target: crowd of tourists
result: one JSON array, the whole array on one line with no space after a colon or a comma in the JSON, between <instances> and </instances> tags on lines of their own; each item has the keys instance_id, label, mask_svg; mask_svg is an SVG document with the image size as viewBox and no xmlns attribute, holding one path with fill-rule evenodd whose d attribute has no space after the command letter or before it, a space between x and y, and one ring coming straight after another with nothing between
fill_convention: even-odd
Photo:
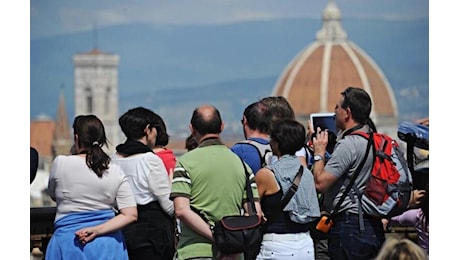
<instances>
[{"instance_id":1,"label":"crowd of tourists","mask_svg":"<svg viewBox=\"0 0 460 260\"><path fill-rule=\"evenodd\" d=\"M74 146L70 155L58 155L52 164L47 192L56 203L55 229L46 251L46 259L302 259L428 259L428 189L412 190L409 207L402 215L387 219L363 214L359 197L355 197L352 193L360 194L364 190L374 164L374 154L367 152L368 140L356 135L350 135L351 131L378 132L371 119L372 101L368 93L361 88L348 87L338 96L334 113L338 136L332 140L327 129L314 129L310 121L305 126L296 120L294 110L283 96L271 96L255 101L244 109L241 122L245 139L229 147L220 138L225 126L219 110L211 104L199 105L192 113L189 123L190 135L184 143L187 152L177 157L168 147L169 137L165 122L160 115L145 107L135 107L125 112L118 120L126 141L117 145L114 155L107 154L103 148L108 142L102 121L96 115L77 115L73 122ZM258 217L263 220L263 237L257 247L236 253L223 253L214 245L213 226L225 216L248 214L248 198L245 192L247 178L245 170L249 173L249 181ZM385 239L385 229L394 222L417 226L418 241ZM327 238L318 238L313 230L322 213L333 209L339 205ZM298 173L302 177L294 194L287 204L282 203ZM358 170L353 191L348 192L346 185Z\"/></svg>"}]
</instances>

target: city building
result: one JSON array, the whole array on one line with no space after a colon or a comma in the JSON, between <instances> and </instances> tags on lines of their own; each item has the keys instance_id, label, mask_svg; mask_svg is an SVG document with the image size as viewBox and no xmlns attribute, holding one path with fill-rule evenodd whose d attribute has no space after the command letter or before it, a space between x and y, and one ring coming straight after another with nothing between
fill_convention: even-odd
<instances>
[{"instance_id":1,"label":"city building","mask_svg":"<svg viewBox=\"0 0 460 260\"><path fill-rule=\"evenodd\" d=\"M109 147L105 148L109 154L114 153L116 145L120 143L121 131L118 124L118 67L119 59L118 55L110 54L105 53L97 49L84 53L74 55L74 66L75 116L72 116L71 121L76 115L85 114L94 114L99 117L104 124L106 133L109 143ZM47 182L52 162L57 155L70 154L70 150L73 143L73 131L66 110L64 94L62 86L61 88L55 121L50 116L43 115L32 121L30 125L30 142L32 147L36 148L39 154L39 166L35 180L31 184L30 188L31 196L31 206L41 206L53 204L44 191L47 186Z\"/></svg>"},{"instance_id":2,"label":"city building","mask_svg":"<svg viewBox=\"0 0 460 260\"><path fill-rule=\"evenodd\" d=\"M118 72L119 56L115 54L108 54L96 48L88 52L74 55L73 59L74 65L74 80L75 102L75 115L86 114L94 114L103 122L109 143L108 151L110 154L114 152L116 145L120 144L121 132L118 122L119 115L118 112L119 107L118 90Z\"/></svg>"}]
</instances>

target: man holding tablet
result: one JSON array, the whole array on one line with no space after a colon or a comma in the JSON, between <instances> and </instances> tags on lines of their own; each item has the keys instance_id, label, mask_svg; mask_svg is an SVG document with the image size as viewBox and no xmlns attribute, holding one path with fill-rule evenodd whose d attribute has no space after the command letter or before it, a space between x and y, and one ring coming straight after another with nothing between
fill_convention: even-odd
<instances>
[{"instance_id":1,"label":"man holding tablet","mask_svg":"<svg viewBox=\"0 0 460 260\"><path fill-rule=\"evenodd\" d=\"M349 135L354 131L358 130L367 132L371 130L375 131L375 127L370 117L372 102L370 96L364 89L355 87L348 87L340 94L335 110L335 126L340 130L334 150L326 163L324 159L328 142L329 131L324 131L320 128L313 129L317 132L313 140L314 156L320 159L314 161L313 171L316 189L324 195L323 207L330 212L335 206L346 190L347 182L363 161L364 163L354 183L354 191L360 193L364 191L368 179L373 165L373 153L366 154L368 140L357 135ZM370 217L366 215L360 220L358 214L362 209L358 199L346 195L335 216L328 243L330 259L375 259L385 239L385 235L381 219ZM360 228L360 223L364 228Z\"/></svg>"}]
</instances>

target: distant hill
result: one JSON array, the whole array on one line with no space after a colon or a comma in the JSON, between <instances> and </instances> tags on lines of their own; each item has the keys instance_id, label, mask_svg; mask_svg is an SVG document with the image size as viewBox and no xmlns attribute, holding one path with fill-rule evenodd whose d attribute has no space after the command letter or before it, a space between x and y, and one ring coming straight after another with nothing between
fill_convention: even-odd
<instances>
[{"instance_id":1,"label":"distant hill","mask_svg":"<svg viewBox=\"0 0 460 260\"><path fill-rule=\"evenodd\" d=\"M156 110L164 117L171 131L178 133L187 126L193 108L202 103L212 103L220 109L230 131L233 127L241 132L239 121L244 107L251 102L270 94L279 75L295 55L313 41L322 24L320 19L286 19L261 22L248 22L226 25L204 26L153 26L138 24L98 28L96 40L93 31L32 40L30 44L30 67L31 120L44 113L54 117L56 113L60 86L64 86L67 109L71 119L74 115L73 70L73 55L91 50L95 46L106 52L118 54L120 58L119 75L120 114L132 106L143 105ZM408 21L354 20L350 19L342 22L350 40L356 43L373 58L383 71L393 88L398 102L400 120L410 120L414 118L428 116L428 89L429 75L428 52L428 20Z\"/></svg>"}]
</instances>

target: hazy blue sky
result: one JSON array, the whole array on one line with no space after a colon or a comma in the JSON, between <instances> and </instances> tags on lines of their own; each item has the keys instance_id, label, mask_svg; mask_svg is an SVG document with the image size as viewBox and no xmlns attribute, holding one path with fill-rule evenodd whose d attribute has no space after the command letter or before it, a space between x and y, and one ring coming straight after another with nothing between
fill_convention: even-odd
<instances>
[{"instance_id":1,"label":"hazy blue sky","mask_svg":"<svg viewBox=\"0 0 460 260\"><path fill-rule=\"evenodd\" d=\"M45 36L91 29L94 25L101 26L138 22L161 24L204 24L229 23L241 21L271 19L291 17L310 17L317 18L327 4L328 0L199 0L177 0L169 1L147 0L126 1L112 0L97 1L91 0L67 0L63 1L51 0L31 0L30 5L30 35L33 39ZM335 0L344 17L370 17L390 19L414 19L422 17L428 17L429 0Z\"/></svg>"}]
</instances>

